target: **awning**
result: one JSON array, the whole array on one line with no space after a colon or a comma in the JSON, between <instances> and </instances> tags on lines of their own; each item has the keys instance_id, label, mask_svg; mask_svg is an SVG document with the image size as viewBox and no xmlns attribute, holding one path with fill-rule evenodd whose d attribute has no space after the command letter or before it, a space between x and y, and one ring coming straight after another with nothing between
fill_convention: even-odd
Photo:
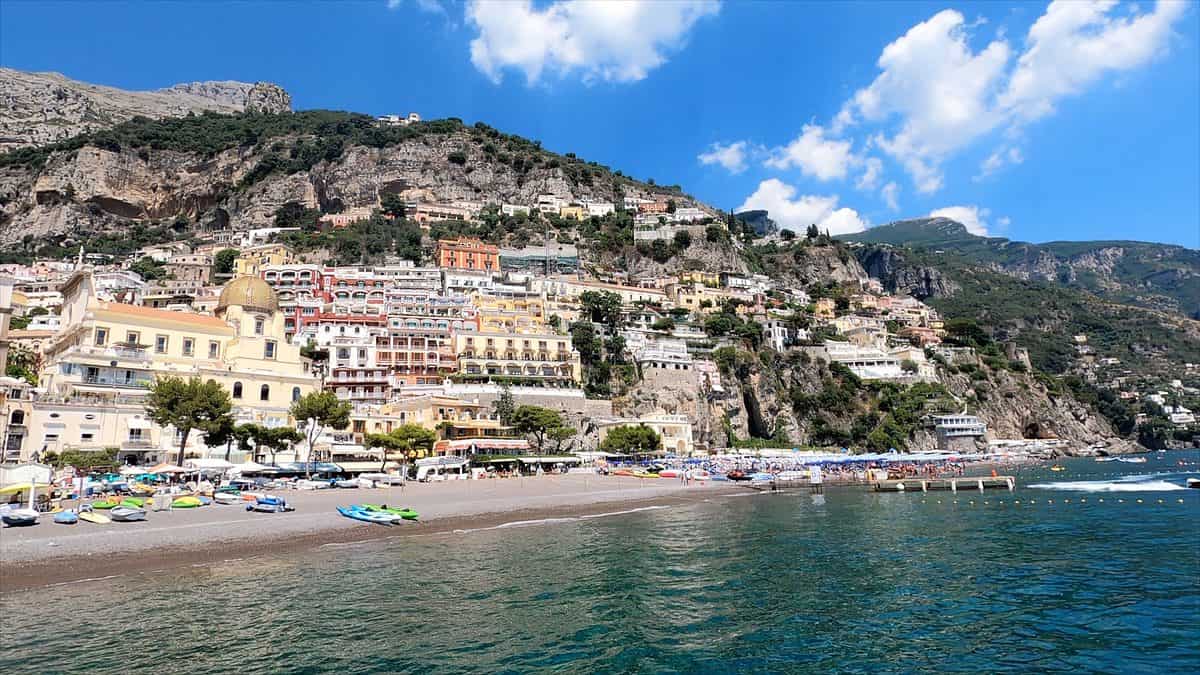
<instances>
[{"instance_id":1,"label":"awning","mask_svg":"<svg viewBox=\"0 0 1200 675\"><path fill-rule=\"evenodd\" d=\"M183 473L187 471L181 467L167 463L160 463L147 470L148 473Z\"/></svg>"},{"instance_id":2,"label":"awning","mask_svg":"<svg viewBox=\"0 0 1200 675\"><path fill-rule=\"evenodd\" d=\"M201 469L226 470L234 466L233 464L225 460L217 458L197 458L185 460L185 468L192 469Z\"/></svg>"},{"instance_id":3,"label":"awning","mask_svg":"<svg viewBox=\"0 0 1200 675\"><path fill-rule=\"evenodd\" d=\"M337 464L346 472L379 472L381 462L378 461L342 461ZM393 468L399 466L395 461L389 461L385 466L388 468Z\"/></svg>"},{"instance_id":4,"label":"awning","mask_svg":"<svg viewBox=\"0 0 1200 675\"><path fill-rule=\"evenodd\" d=\"M268 470L274 468L267 465L260 464L253 461L231 466L233 470L242 473L253 473Z\"/></svg>"},{"instance_id":5,"label":"awning","mask_svg":"<svg viewBox=\"0 0 1200 675\"><path fill-rule=\"evenodd\" d=\"M142 430L151 429L152 425L150 421L139 417L131 417L126 420L128 429L135 430Z\"/></svg>"},{"instance_id":6,"label":"awning","mask_svg":"<svg viewBox=\"0 0 1200 675\"><path fill-rule=\"evenodd\" d=\"M548 463L579 463L582 461L579 457L573 456L546 456L542 457L521 457L517 459L521 462L529 464Z\"/></svg>"}]
</instances>

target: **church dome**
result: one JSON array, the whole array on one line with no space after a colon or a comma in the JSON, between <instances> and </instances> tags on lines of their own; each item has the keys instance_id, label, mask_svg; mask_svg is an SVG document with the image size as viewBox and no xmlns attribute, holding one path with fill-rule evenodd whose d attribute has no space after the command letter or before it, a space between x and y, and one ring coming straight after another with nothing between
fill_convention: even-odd
<instances>
[{"instance_id":1,"label":"church dome","mask_svg":"<svg viewBox=\"0 0 1200 675\"><path fill-rule=\"evenodd\" d=\"M216 307L216 312L221 313L230 306L239 306L246 310L274 313L279 310L279 302L277 294L272 287L260 278L252 276L241 276L227 283L222 289Z\"/></svg>"}]
</instances>

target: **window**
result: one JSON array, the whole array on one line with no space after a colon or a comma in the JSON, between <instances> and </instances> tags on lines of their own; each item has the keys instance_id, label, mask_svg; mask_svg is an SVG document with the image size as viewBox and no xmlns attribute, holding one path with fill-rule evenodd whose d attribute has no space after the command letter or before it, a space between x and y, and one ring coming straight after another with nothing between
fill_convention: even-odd
<instances>
[{"instance_id":1,"label":"window","mask_svg":"<svg viewBox=\"0 0 1200 675\"><path fill-rule=\"evenodd\" d=\"M219 356L219 343L215 341L209 341L208 355L210 359L217 359Z\"/></svg>"},{"instance_id":2,"label":"window","mask_svg":"<svg viewBox=\"0 0 1200 675\"><path fill-rule=\"evenodd\" d=\"M264 320L261 318L255 318L255 334L260 335L264 334Z\"/></svg>"},{"instance_id":3,"label":"window","mask_svg":"<svg viewBox=\"0 0 1200 675\"><path fill-rule=\"evenodd\" d=\"M96 328L95 333L95 344L98 346L103 346L106 344L108 336L108 330L105 328Z\"/></svg>"},{"instance_id":4,"label":"window","mask_svg":"<svg viewBox=\"0 0 1200 675\"><path fill-rule=\"evenodd\" d=\"M127 332L126 342L131 345L136 345L140 343L140 334L137 332Z\"/></svg>"},{"instance_id":5,"label":"window","mask_svg":"<svg viewBox=\"0 0 1200 675\"><path fill-rule=\"evenodd\" d=\"M233 386L232 393L232 397L235 399L241 399L242 395L243 387L241 382L235 382Z\"/></svg>"},{"instance_id":6,"label":"window","mask_svg":"<svg viewBox=\"0 0 1200 675\"><path fill-rule=\"evenodd\" d=\"M163 335L157 335L155 338L155 353L162 354L166 353L168 345L168 337Z\"/></svg>"},{"instance_id":7,"label":"window","mask_svg":"<svg viewBox=\"0 0 1200 675\"><path fill-rule=\"evenodd\" d=\"M301 397L301 391L299 387L294 387L292 391L292 402L299 401Z\"/></svg>"},{"instance_id":8,"label":"window","mask_svg":"<svg viewBox=\"0 0 1200 675\"><path fill-rule=\"evenodd\" d=\"M269 385L265 384L260 387L260 401L268 401L270 398L270 389Z\"/></svg>"},{"instance_id":9,"label":"window","mask_svg":"<svg viewBox=\"0 0 1200 675\"><path fill-rule=\"evenodd\" d=\"M272 340L268 340L265 342L264 353L264 357L267 359L274 359L276 355L276 342Z\"/></svg>"},{"instance_id":10,"label":"window","mask_svg":"<svg viewBox=\"0 0 1200 675\"><path fill-rule=\"evenodd\" d=\"M90 442L94 440L94 433L89 432L85 433L81 433L80 440L81 438L81 442Z\"/></svg>"},{"instance_id":11,"label":"window","mask_svg":"<svg viewBox=\"0 0 1200 675\"><path fill-rule=\"evenodd\" d=\"M184 338L182 345L182 355L190 357L194 355L195 342L194 338Z\"/></svg>"},{"instance_id":12,"label":"window","mask_svg":"<svg viewBox=\"0 0 1200 675\"><path fill-rule=\"evenodd\" d=\"M19 426L24 425L25 417L25 412L22 410L14 410L10 417L10 425L15 426Z\"/></svg>"}]
</instances>

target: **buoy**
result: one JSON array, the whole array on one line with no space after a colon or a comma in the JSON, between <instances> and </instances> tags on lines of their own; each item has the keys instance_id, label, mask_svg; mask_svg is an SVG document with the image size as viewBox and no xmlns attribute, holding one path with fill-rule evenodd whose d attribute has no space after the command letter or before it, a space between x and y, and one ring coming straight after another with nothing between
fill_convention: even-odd
<instances>
[{"instance_id":1,"label":"buoy","mask_svg":"<svg viewBox=\"0 0 1200 675\"><path fill-rule=\"evenodd\" d=\"M1119 504L1120 503L1123 503L1124 500L1122 499L1118 499Z\"/></svg>"},{"instance_id":2,"label":"buoy","mask_svg":"<svg viewBox=\"0 0 1200 675\"><path fill-rule=\"evenodd\" d=\"M1139 504L1143 503L1143 500L1139 498L1135 501Z\"/></svg>"},{"instance_id":3,"label":"buoy","mask_svg":"<svg viewBox=\"0 0 1200 675\"><path fill-rule=\"evenodd\" d=\"M1086 498L1081 498L1080 501L1080 503L1086 503Z\"/></svg>"},{"instance_id":4,"label":"buoy","mask_svg":"<svg viewBox=\"0 0 1200 675\"><path fill-rule=\"evenodd\" d=\"M1099 498L1099 502L1102 503L1104 502L1104 499L1103 498Z\"/></svg>"},{"instance_id":5,"label":"buoy","mask_svg":"<svg viewBox=\"0 0 1200 675\"><path fill-rule=\"evenodd\" d=\"M1180 504L1184 503L1184 501L1183 499L1179 499L1177 500Z\"/></svg>"},{"instance_id":6,"label":"buoy","mask_svg":"<svg viewBox=\"0 0 1200 675\"><path fill-rule=\"evenodd\" d=\"M1157 499L1158 503L1160 504L1164 503L1164 500L1162 499Z\"/></svg>"},{"instance_id":7,"label":"buoy","mask_svg":"<svg viewBox=\"0 0 1200 675\"><path fill-rule=\"evenodd\" d=\"M1048 499L1048 504L1052 504L1051 505L1054 503L1052 499L1050 499L1049 501Z\"/></svg>"},{"instance_id":8,"label":"buoy","mask_svg":"<svg viewBox=\"0 0 1200 675\"><path fill-rule=\"evenodd\" d=\"M942 502L942 500L937 500L937 504L941 504Z\"/></svg>"},{"instance_id":9,"label":"buoy","mask_svg":"<svg viewBox=\"0 0 1200 675\"><path fill-rule=\"evenodd\" d=\"M1070 500L1068 499L1064 499L1063 502L1069 504L1070 502Z\"/></svg>"},{"instance_id":10,"label":"buoy","mask_svg":"<svg viewBox=\"0 0 1200 675\"><path fill-rule=\"evenodd\" d=\"M1014 501L1014 505L1019 505L1022 503L1018 500L1016 501Z\"/></svg>"}]
</instances>

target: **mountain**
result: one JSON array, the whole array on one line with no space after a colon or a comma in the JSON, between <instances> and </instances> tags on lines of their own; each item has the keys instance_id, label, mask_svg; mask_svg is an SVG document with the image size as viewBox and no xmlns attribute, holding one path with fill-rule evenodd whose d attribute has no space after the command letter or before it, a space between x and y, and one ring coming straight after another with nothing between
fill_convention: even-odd
<instances>
[{"instance_id":1,"label":"mountain","mask_svg":"<svg viewBox=\"0 0 1200 675\"><path fill-rule=\"evenodd\" d=\"M779 229L776 222L770 218L767 210L753 210L736 213L736 217L752 227L757 235L766 235L776 233Z\"/></svg>"},{"instance_id":2,"label":"mountain","mask_svg":"<svg viewBox=\"0 0 1200 675\"><path fill-rule=\"evenodd\" d=\"M57 73L31 73L0 67L0 152L23 147L43 145L112 126L137 116L154 118L175 117L206 111L231 113L248 111L275 112L290 110L291 96L277 85L264 82L251 84L232 81L215 81L186 83L155 91L133 92L75 81Z\"/></svg>"},{"instance_id":3,"label":"mountain","mask_svg":"<svg viewBox=\"0 0 1200 675\"><path fill-rule=\"evenodd\" d=\"M1035 244L972 234L961 224L947 218L924 218L897 222L842 237L846 241L912 248L930 252L943 259L997 272L1021 279L1053 282L1069 288L1085 291L1106 300L1200 318L1200 251L1179 246L1135 241L1064 241Z\"/></svg>"}]
</instances>

